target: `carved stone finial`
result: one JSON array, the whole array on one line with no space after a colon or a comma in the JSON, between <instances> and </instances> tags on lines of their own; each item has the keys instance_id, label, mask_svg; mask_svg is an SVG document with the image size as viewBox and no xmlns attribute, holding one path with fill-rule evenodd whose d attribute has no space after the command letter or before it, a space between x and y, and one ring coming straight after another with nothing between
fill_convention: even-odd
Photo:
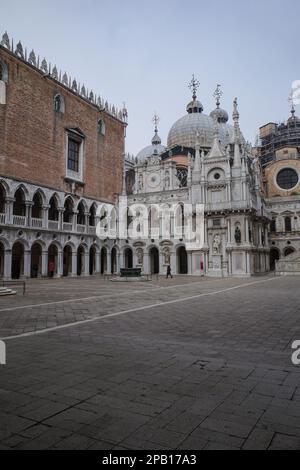
<instances>
[{"instance_id":1,"label":"carved stone finial","mask_svg":"<svg viewBox=\"0 0 300 470\"><path fill-rule=\"evenodd\" d=\"M55 65L52 71L52 77L57 80L58 78L58 71L56 66Z\"/></svg>"},{"instance_id":2,"label":"carved stone finial","mask_svg":"<svg viewBox=\"0 0 300 470\"><path fill-rule=\"evenodd\" d=\"M66 86L68 86L68 77L66 73L65 72L62 79L62 83Z\"/></svg>"},{"instance_id":3,"label":"carved stone finial","mask_svg":"<svg viewBox=\"0 0 300 470\"><path fill-rule=\"evenodd\" d=\"M36 57L34 50L32 50L29 55L29 57L28 62L32 65L36 67L37 64Z\"/></svg>"},{"instance_id":4,"label":"carved stone finial","mask_svg":"<svg viewBox=\"0 0 300 470\"><path fill-rule=\"evenodd\" d=\"M81 94L85 99L86 97L86 90L84 84L81 89Z\"/></svg>"},{"instance_id":5,"label":"carved stone finial","mask_svg":"<svg viewBox=\"0 0 300 470\"><path fill-rule=\"evenodd\" d=\"M109 108L108 103L106 100L105 105L105 109L107 112Z\"/></svg>"},{"instance_id":6,"label":"carved stone finial","mask_svg":"<svg viewBox=\"0 0 300 470\"><path fill-rule=\"evenodd\" d=\"M24 59L24 53L22 43L19 41L16 47L15 54L17 56L21 58L22 59Z\"/></svg>"},{"instance_id":7,"label":"carved stone finial","mask_svg":"<svg viewBox=\"0 0 300 470\"><path fill-rule=\"evenodd\" d=\"M9 49L10 49L10 44L9 37L7 33L8 32L5 32L2 37L1 45Z\"/></svg>"},{"instance_id":8,"label":"carved stone finial","mask_svg":"<svg viewBox=\"0 0 300 470\"><path fill-rule=\"evenodd\" d=\"M89 101L93 102L94 100L94 94L92 90L89 95Z\"/></svg>"},{"instance_id":9,"label":"carved stone finial","mask_svg":"<svg viewBox=\"0 0 300 470\"><path fill-rule=\"evenodd\" d=\"M77 83L75 79L74 79L72 83L72 90L75 92L77 92Z\"/></svg>"},{"instance_id":10,"label":"carved stone finial","mask_svg":"<svg viewBox=\"0 0 300 470\"><path fill-rule=\"evenodd\" d=\"M46 59L44 58L41 64L41 70L46 74L48 74L48 67Z\"/></svg>"}]
</instances>

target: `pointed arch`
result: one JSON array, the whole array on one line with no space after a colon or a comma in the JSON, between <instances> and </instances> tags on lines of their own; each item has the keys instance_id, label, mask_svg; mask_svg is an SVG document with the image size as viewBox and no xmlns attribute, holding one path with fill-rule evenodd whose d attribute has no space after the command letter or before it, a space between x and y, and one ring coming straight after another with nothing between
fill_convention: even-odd
<instances>
[{"instance_id":1,"label":"pointed arch","mask_svg":"<svg viewBox=\"0 0 300 470\"><path fill-rule=\"evenodd\" d=\"M23 186L21 186L15 191L14 198L13 211L13 215L18 216L25 216L26 214L26 194Z\"/></svg>"}]
</instances>

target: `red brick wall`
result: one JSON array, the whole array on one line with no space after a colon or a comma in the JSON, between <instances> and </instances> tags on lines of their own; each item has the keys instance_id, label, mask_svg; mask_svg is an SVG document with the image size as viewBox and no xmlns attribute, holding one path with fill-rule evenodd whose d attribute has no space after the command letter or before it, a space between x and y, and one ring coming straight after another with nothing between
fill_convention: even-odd
<instances>
[{"instance_id":1,"label":"red brick wall","mask_svg":"<svg viewBox=\"0 0 300 470\"><path fill-rule=\"evenodd\" d=\"M50 78L44 78L42 74L5 50L0 48L0 57L9 67L9 81L7 85L7 105L0 105L0 175L13 177L68 192L71 188L64 180L66 173L66 148L65 128L79 128L86 136L84 143L84 188L79 190L81 196L112 201L115 193L119 193L122 188L122 176L124 145L124 124L104 112L100 112L95 106L86 102ZM54 96L58 93L64 96L65 104L65 114L55 113L54 108ZM101 136L98 132L98 121L101 116L104 120L106 127L106 136Z\"/></svg>"}]
</instances>

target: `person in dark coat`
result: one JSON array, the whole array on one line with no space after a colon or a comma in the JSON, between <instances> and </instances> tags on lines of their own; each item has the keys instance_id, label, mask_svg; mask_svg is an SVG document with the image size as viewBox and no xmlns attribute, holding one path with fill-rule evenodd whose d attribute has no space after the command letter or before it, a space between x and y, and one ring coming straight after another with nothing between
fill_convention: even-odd
<instances>
[{"instance_id":1,"label":"person in dark coat","mask_svg":"<svg viewBox=\"0 0 300 470\"><path fill-rule=\"evenodd\" d=\"M168 279L170 276L172 280L173 278L171 270L171 266L169 265L167 269L167 274L166 278Z\"/></svg>"}]
</instances>

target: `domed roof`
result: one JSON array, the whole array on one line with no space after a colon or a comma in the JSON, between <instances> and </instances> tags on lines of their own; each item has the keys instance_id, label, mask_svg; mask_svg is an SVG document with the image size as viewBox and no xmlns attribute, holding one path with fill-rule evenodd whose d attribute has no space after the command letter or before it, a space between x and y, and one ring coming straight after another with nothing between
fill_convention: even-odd
<instances>
[{"instance_id":1,"label":"domed roof","mask_svg":"<svg viewBox=\"0 0 300 470\"><path fill-rule=\"evenodd\" d=\"M214 139L214 130L215 122L213 118L203 113L191 113L178 120L172 127L168 136L168 147L172 148L176 146L191 147L195 146L196 136L197 132L200 136L201 147L211 147ZM219 131L219 138L222 145L226 145L230 142L233 142L234 136L234 131L233 127L223 122L217 123Z\"/></svg>"},{"instance_id":2,"label":"domed roof","mask_svg":"<svg viewBox=\"0 0 300 470\"><path fill-rule=\"evenodd\" d=\"M220 108L220 97L223 95L220 89L220 85L218 85L214 95L217 99L216 103L217 107L209 116L203 113L203 105L197 100L196 91L199 84L194 77L191 83L193 91L193 101L187 105L187 111L189 113L177 121L172 127L168 136L168 147L171 148L178 146L185 147L195 147L196 137L197 133L200 139L201 147L206 147L211 148L214 140L214 131L215 125L217 125L220 142L224 146L234 141L234 128L227 124L229 117L227 112ZM241 136L243 141L244 141L243 135Z\"/></svg>"},{"instance_id":3,"label":"domed roof","mask_svg":"<svg viewBox=\"0 0 300 470\"><path fill-rule=\"evenodd\" d=\"M160 154L164 152L165 151L165 147L163 145L159 144L155 145L156 144L153 144L146 147L139 152L136 157L139 163L144 162L147 158L152 156L156 154Z\"/></svg>"},{"instance_id":4,"label":"domed roof","mask_svg":"<svg viewBox=\"0 0 300 470\"><path fill-rule=\"evenodd\" d=\"M211 117L220 123L227 123L229 119L229 115L228 115L227 111L224 110L218 107L215 110L210 113L210 117Z\"/></svg>"}]
</instances>

